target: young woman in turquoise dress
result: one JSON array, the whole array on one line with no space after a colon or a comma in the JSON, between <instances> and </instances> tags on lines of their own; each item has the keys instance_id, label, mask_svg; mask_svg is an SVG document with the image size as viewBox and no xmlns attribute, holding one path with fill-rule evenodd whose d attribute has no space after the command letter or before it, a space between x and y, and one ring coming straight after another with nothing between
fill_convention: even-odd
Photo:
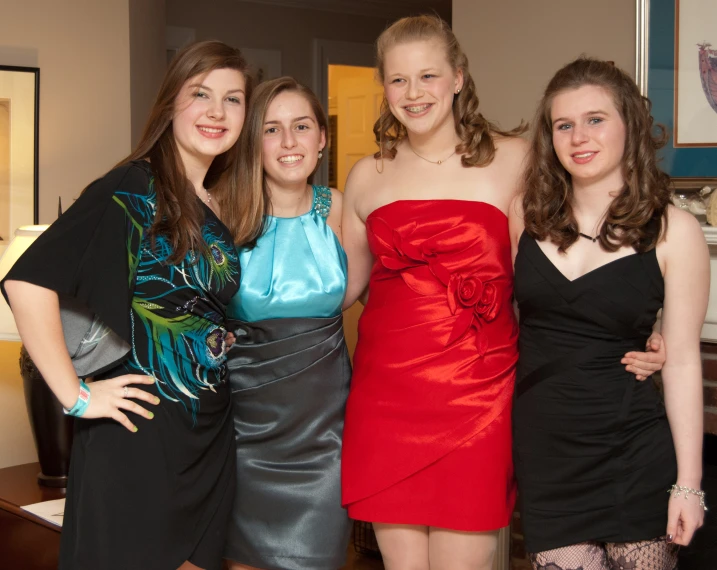
<instances>
[{"instance_id":1,"label":"young woman in turquoise dress","mask_svg":"<svg viewBox=\"0 0 717 570\"><path fill-rule=\"evenodd\" d=\"M220 570L236 474L224 346L226 306L238 288L240 269L233 239L251 240L261 227L261 193L237 195L238 141L251 88L245 61L237 50L219 42L200 42L180 52L169 67L138 148L111 171L89 186L78 199L35 243L11 270L4 283L24 344L49 385L69 414L77 417L60 554L60 569L73 570L162 570L199 568ZM224 205L242 200L245 210L227 226L218 218Z\"/></svg>"},{"instance_id":2,"label":"young woman in turquoise dress","mask_svg":"<svg viewBox=\"0 0 717 570\"><path fill-rule=\"evenodd\" d=\"M334 570L344 563L351 523L340 501L340 464L344 410L349 387L350 365L343 333L341 309L346 290L347 262L341 243L341 192L311 183L327 141L327 119L314 93L291 78L285 77L263 83L257 89L240 142L243 156L240 185L247 193L259 189L265 191L266 213L263 232L256 242L238 250L241 272L240 288L228 307L236 340L228 354L229 377L232 391L238 472L234 507L225 556L231 569L296 570Z\"/></svg>"}]
</instances>

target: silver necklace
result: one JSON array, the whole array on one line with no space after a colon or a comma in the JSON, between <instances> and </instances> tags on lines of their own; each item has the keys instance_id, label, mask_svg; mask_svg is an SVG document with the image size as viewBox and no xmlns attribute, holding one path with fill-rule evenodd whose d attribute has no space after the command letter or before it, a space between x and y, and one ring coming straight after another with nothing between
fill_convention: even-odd
<instances>
[{"instance_id":1,"label":"silver necklace","mask_svg":"<svg viewBox=\"0 0 717 570\"><path fill-rule=\"evenodd\" d=\"M409 147L416 156L420 158L429 163L434 164L440 165L445 162L452 157L452 156L456 154L456 150L453 151L449 156L444 159L435 161L428 159L422 156L415 151L409 141L408 145Z\"/></svg>"}]
</instances>

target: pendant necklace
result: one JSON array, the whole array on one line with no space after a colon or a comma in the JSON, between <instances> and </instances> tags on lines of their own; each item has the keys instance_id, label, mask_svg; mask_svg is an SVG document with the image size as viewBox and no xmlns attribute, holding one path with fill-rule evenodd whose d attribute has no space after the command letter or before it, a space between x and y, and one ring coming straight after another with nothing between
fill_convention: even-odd
<instances>
[{"instance_id":1,"label":"pendant necklace","mask_svg":"<svg viewBox=\"0 0 717 570\"><path fill-rule=\"evenodd\" d=\"M410 143L411 142L407 142L409 147L415 155L423 160L432 164L440 165L445 162L457 153L455 149L449 156L444 159L435 161L428 159L422 156L415 151Z\"/></svg>"}]
</instances>

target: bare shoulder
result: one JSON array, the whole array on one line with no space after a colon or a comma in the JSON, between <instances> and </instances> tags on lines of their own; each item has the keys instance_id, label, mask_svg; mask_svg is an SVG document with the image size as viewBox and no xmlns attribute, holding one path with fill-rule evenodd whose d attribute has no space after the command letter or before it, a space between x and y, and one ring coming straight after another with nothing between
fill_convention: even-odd
<instances>
[{"instance_id":1,"label":"bare shoulder","mask_svg":"<svg viewBox=\"0 0 717 570\"><path fill-rule=\"evenodd\" d=\"M521 137L510 137L494 135L494 141L497 152L502 162L511 162L515 164L522 164L528 153L530 145L529 141Z\"/></svg>"},{"instance_id":2,"label":"bare shoulder","mask_svg":"<svg viewBox=\"0 0 717 570\"><path fill-rule=\"evenodd\" d=\"M681 248L687 245L697 245L701 243L706 244L704 234L698 220L692 214L673 205L669 205L667 209L667 231L664 237L667 245L676 243Z\"/></svg>"},{"instance_id":3,"label":"bare shoulder","mask_svg":"<svg viewBox=\"0 0 717 570\"><path fill-rule=\"evenodd\" d=\"M372 156L366 156L355 163L349 173L346 184L346 189L347 193L355 191L354 188L363 188L371 183L378 174L378 169L377 164L379 161Z\"/></svg>"}]
</instances>

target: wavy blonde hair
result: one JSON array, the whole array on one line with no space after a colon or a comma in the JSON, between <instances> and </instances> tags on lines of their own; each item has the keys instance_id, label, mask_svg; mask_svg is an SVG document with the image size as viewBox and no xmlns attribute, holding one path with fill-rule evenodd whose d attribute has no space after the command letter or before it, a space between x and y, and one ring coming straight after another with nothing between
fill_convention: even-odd
<instances>
[{"instance_id":1,"label":"wavy blonde hair","mask_svg":"<svg viewBox=\"0 0 717 570\"><path fill-rule=\"evenodd\" d=\"M484 117L479 111L479 102L474 82L469 72L468 61L449 25L437 16L429 15L402 18L395 22L380 35L376 44L376 60L377 76L382 84L384 80L384 69L386 53L394 46L411 42L437 40L444 47L447 59L454 72L462 71L464 83L461 91L454 97L453 110L456 131L462 142L456 146L456 153L460 155L463 166L486 166L492 162L496 149L494 139L495 135L512 137L522 134L527 129L521 124L518 128L508 131L503 131ZM381 106L381 113L373 129L379 149L374 155L376 159L385 158L394 159L398 144L407 134L405 127L391 112L385 96Z\"/></svg>"},{"instance_id":2,"label":"wavy blonde hair","mask_svg":"<svg viewBox=\"0 0 717 570\"><path fill-rule=\"evenodd\" d=\"M671 196L671 184L669 176L658 168L657 150L665 144L668 136L663 126L654 124L650 100L641 95L635 82L623 71L610 62L582 57L561 68L550 81L536 111L528 162L525 174L525 190L523 201L525 228L527 233L538 240L550 239L563 252L579 239L579 228L572 209L573 190L571 177L559 161L553 146L551 107L557 94L587 86L596 86L608 90L625 125L626 137L622 165L624 187L611 203L599 232L599 243L604 250L612 252L627 244L639 252L648 251L656 246L667 227L667 209Z\"/></svg>"}]
</instances>

